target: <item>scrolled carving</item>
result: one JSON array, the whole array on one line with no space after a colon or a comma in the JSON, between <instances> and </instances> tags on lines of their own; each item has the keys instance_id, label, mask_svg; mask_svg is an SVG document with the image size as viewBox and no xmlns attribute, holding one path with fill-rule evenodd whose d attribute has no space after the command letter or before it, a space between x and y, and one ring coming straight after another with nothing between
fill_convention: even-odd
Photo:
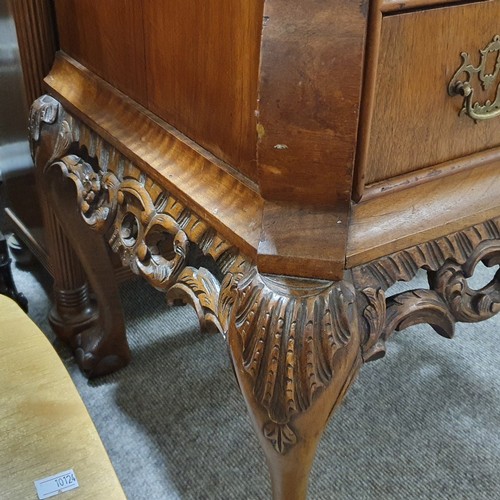
<instances>
[{"instance_id":1,"label":"scrolled carving","mask_svg":"<svg viewBox=\"0 0 500 500\"><path fill-rule=\"evenodd\" d=\"M193 306L200 322L201 330L219 332L225 336L225 332L219 320L219 301L220 285L216 278L205 268L197 269L189 266L184 268L178 277L176 283L168 290L167 294L168 300L181 300Z\"/></svg>"},{"instance_id":2,"label":"scrolled carving","mask_svg":"<svg viewBox=\"0 0 500 500\"><path fill-rule=\"evenodd\" d=\"M461 265L451 261L435 273L430 273L430 284L444 299L457 321L468 322L476 322L488 319L500 311L500 269L496 273L491 282L479 290L472 290L467 282L467 278L473 275L476 266L481 260L490 265L498 265L500 261L500 241L484 241L476 248L465 264Z\"/></svg>"},{"instance_id":3,"label":"scrolled carving","mask_svg":"<svg viewBox=\"0 0 500 500\"><path fill-rule=\"evenodd\" d=\"M67 152L74 140L71 127L72 117L66 114L63 108L57 100L48 95L43 95L34 102L30 109L29 123L28 125L30 141L30 148L31 154L34 160L41 136L42 126L47 125L56 128L56 133L52 136L53 144L50 150L50 158L48 158L47 164L67 153Z\"/></svg>"},{"instance_id":4,"label":"scrolled carving","mask_svg":"<svg viewBox=\"0 0 500 500\"><path fill-rule=\"evenodd\" d=\"M369 288L361 291L369 301L368 305L364 308L363 315L367 323L368 337L362 347L364 361L368 362L382 358L386 352L386 342L393 332L403 330L413 325L425 323L430 324L436 332L445 337L449 338L453 337L455 321L446 304L436 291L419 289L405 292L386 298L381 289L376 290Z\"/></svg>"},{"instance_id":5,"label":"scrolled carving","mask_svg":"<svg viewBox=\"0 0 500 500\"><path fill-rule=\"evenodd\" d=\"M399 331L417 323L428 323L441 335L449 338L453 337L455 321L475 322L487 319L500 311L500 271L497 272L492 281L480 290L472 290L466 280L473 275L476 265L481 261L491 266L500 264L500 243L499 220L496 219L437 240L407 249L354 270L358 287L364 300L360 301L365 337L362 348L364 361L371 361L385 356L385 342L394 331ZM397 279L411 279L420 267L428 270L430 290L413 290L390 297L386 299L383 289ZM371 286L377 276L381 287L377 288Z\"/></svg>"},{"instance_id":6,"label":"scrolled carving","mask_svg":"<svg viewBox=\"0 0 500 500\"><path fill-rule=\"evenodd\" d=\"M58 167L66 177L72 180L75 185L77 193L77 202L83 218L86 223L96 231L103 232L107 229L116 212L116 195L119 183L117 178L112 172L100 173L95 172L91 165L74 155L68 155L53 163L49 168Z\"/></svg>"},{"instance_id":7,"label":"scrolled carving","mask_svg":"<svg viewBox=\"0 0 500 500\"><path fill-rule=\"evenodd\" d=\"M142 275L159 290L166 290L174 284L179 273L185 266L189 248L189 239L177 220L168 214L159 213L145 186L138 181L127 179L120 184L117 197L119 206L117 212L110 241L113 250L119 253L124 265L129 265L134 272Z\"/></svg>"},{"instance_id":8,"label":"scrolled carving","mask_svg":"<svg viewBox=\"0 0 500 500\"><path fill-rule=\"evenodd\" d=\"M437 333L446 338L452 338L454 334L454 329L455 321L446 304L436 292L431 290L418 289L413 291L404 292L389 298L387 301L387 311L386 324L382 335L385 339L395 331L400 331L414 325L425 323L430 324Z\"/></svg>"},{"instance_id":9,"label":"scrolled carving","mask_svg":"<svg viewBox=\"0 0 500 500\"><path fill-rule=\"evenodd\" d=\"M383 333L385 327L386 313L386 301L384 292L379 288L373 288L369 287L362 290L362 294L368 302L362 311L362 316L365 322L366 339L362 348L364 361L370 361L378 359L384 356L386 351L385 344L385 340Z\"/></svg>"},{"instance_id":10,"label":"scrolled carving","mask_svg":"<svg viewBox=\"0 0 500 500\"><path fill-rule=\"evenodd\" d=\"M30 110L29 123L28 127L32 145L40 140L41 128L43 124L52 124L56 122L59 114L60 105L58 101L49 95L43 95L33 103Z\"/></svg>"},{"instance_id":11,"label":"scrolled carving","mask_svg":"<svg viewBox=\"0 0 500 500\"><path fill-rule=\"evenodd\" d=\"M500 217L484 222L461 231L444 236L431 241L410 247L353 269L353 277L358 289L371 288L380 288L384 291L397 281L408 281L414 278L419 269L424 269L437 272L447 261L451 260L463 265L469 258L472 253L483 241L494 240L500 240Z\"/></svg>"}]
</instances>

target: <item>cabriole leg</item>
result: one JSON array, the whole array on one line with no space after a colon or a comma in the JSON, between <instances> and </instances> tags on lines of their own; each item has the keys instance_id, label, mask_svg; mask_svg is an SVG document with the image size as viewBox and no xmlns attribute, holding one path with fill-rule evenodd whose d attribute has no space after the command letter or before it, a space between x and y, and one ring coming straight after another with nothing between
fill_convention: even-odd
<instances>
[{"instance_id":1,"label":"cabriole leg","mask_svg":"<svg viewBox=\"0 0 500 500\"><path fill-rule=\"evenodd\" d=\"M235 371L262 446L266 455L272 479L273 498L283 500L306 499L308 478L318 443L330 415L340 403L361 366L360 343L353 287L345 282L332 283L264 277L254 271L237 282L227 285L233 292L222 289L222 299L226 293L234 298L229 328L229 344Z\"/></svg>"}]
</instances>

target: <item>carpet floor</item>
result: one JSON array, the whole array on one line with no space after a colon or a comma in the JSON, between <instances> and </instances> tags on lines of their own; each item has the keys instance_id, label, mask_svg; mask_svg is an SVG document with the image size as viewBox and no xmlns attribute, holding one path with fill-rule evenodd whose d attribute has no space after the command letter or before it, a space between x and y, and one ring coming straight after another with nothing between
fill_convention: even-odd
<instances>
[{"instance_id":1,"label":"carpet floor","mask_svg":"<svg viewBox=\"0 0 500 500\"><path fill-rule=\"evenodd\" d=\"M500 499L500 314L491 320L474 325L458 325L456 336L452 341L440 337L428 326L414 327L394 336L390 341L386 359L365 365L342 406L333 417L320 444L311 477L309 498L322 500L471 499ZM194 312L188 307L167 307L162 295L139 280L121 287L133 362L125 369L99 380L89 381L84 378L65 349L59 351L91 415L129 499L270 499L270 484L264 459L235 381L222 337L200 333ZM50 281L42 269L13 267L17 288L28 297L31 318L53 339L45 317L49 307ZM477 288L492 275L491 270L484 269L477 273ZM425 275L419 275L411 287L426 287Z\"/></svg>"}]
</instances>

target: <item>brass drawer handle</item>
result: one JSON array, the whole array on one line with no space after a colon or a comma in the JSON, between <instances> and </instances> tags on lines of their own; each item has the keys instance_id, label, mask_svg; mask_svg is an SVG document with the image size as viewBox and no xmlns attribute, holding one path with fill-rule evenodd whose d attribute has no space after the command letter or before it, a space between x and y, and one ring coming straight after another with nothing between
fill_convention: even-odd
<instances>
[{"instance_id":1,"label":"brass drawer handle","mask_svg":"<svg viewBox=\"0 0 500 500\"><path fill-rule=\"evenodd\" d=\"M472 82L473 77L476 75L484 91L488 91L496 81L500 73L500 35L495 35L492 41L488 44L486 48L480 51L481 57L480 64L476 67L471 63L469 53L461 52L462 64L456 72L448 85L448 94L451 96L461 95L464 99L463 106L459 115L465 114L472 118L475 122L494 118L500 116L500 81L496 88L496 95L494 101L488 99L482 104L473 101L475 92ZM493 58L494 68L492 73L487 73L487 66L490 58ZM457 79L462 75L467 76L465 81Z\"/></svg>"}]
</instances>

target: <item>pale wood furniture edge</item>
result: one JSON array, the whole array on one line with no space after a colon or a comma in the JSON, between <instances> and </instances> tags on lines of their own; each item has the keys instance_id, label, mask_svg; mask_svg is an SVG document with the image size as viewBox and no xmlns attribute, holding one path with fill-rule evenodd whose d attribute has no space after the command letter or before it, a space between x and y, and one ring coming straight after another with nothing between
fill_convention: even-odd
<instances>
[{"instance_id":1,"label":"pale wood furniture edge","mask_svg":"<svg viewBox=\"0 0 500 500\"><path fill-rule=\"evenodd\" d=\"M92 421L67 371L47 338L11 299L0 295L0 399L0 433L2 437L2 445L0 449L0 481L4 498L37 498L33 481L73 468L80 485L78 489L65 493L64 498L125 499L124 493Z\"/></svg>"}]
</instances>

